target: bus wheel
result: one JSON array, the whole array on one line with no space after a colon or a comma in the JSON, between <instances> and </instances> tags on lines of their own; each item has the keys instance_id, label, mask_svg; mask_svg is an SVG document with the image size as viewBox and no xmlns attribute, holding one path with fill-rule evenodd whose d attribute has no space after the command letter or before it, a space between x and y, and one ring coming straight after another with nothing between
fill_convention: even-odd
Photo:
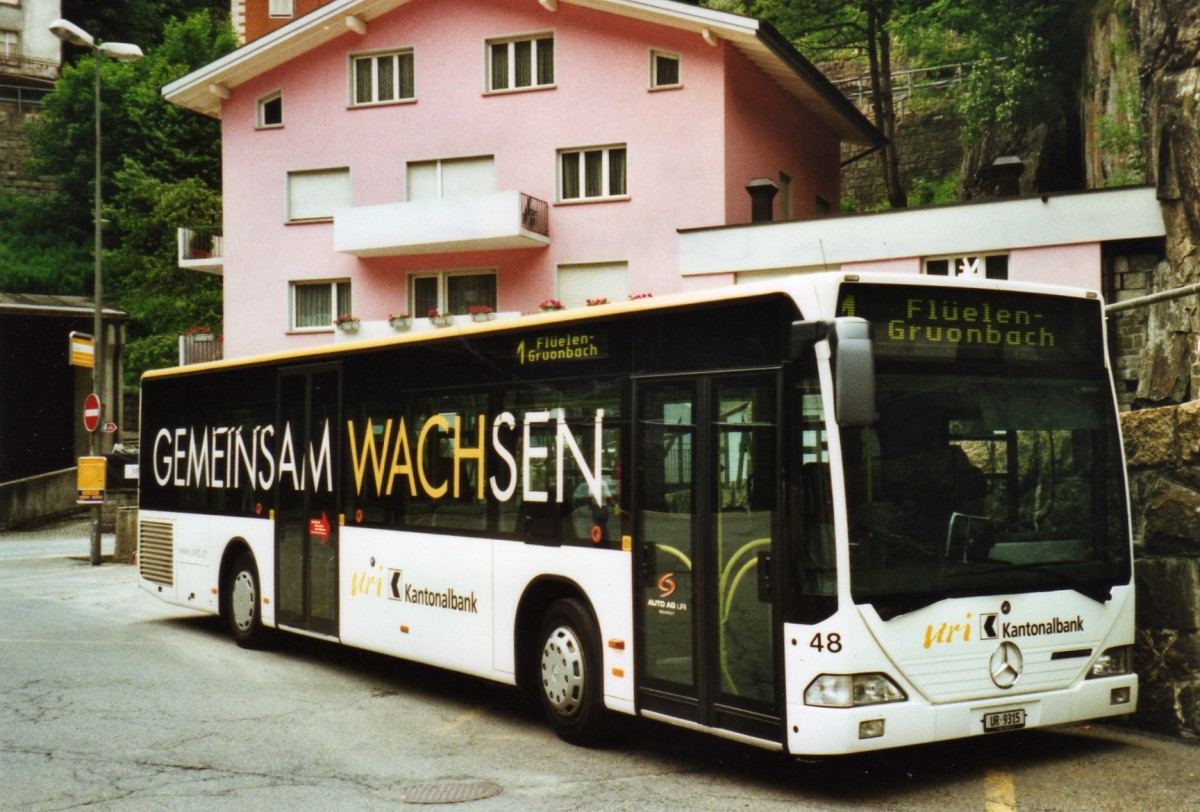
<instances>
[{"instance_id":1,"label":"bus wheel","mask_svg":"<svg viewBox=\"0 0 1200 812\"><path fill-rule=\"evenodd\" d=\"M603 702L603 686L598 628L589 611L578 600L562 599L551 605L543 620L539 639L541 643L538 665L538 695L544 712L551 726L559 737L572 744L587 746L599 743L607 733L608 721Z\"/></svg>"},{"instance_id":2,"label":"bus wheel","mask_svg":"<svg viewBox=\"0 0 1200 812\"><path fill-rule=\"evenodd\" d=\"M225 592L227 596L226 616L230 632L239 646L246 648L260 648L265 644L267 631L262 623L259 609L261 597L259 575L253 555L244 552L238 556L231 571L225 586Z\"/></svg>"}]
</instances>

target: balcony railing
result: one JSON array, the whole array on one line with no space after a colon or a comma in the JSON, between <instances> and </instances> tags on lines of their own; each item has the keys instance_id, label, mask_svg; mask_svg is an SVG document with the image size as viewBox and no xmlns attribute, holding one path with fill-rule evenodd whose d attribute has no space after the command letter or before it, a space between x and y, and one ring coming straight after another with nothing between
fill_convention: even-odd
<instances>
[{"instance_id":1,"label":"balcony railing","mask_svg":"<svg viewBox=\"0 0 1200 812\"><path fill-rule=\"evenodd\" d=\"M503 250L546 247L549 243L549 204L519 191L503 191L488 194L394 203L351 208L336 213L334 217L334 249L339 252L361 257L373 257L430 254L461 251Z\"/></svg>"},{"instance_id":2,"label":"balcony railing","mask_svg":"<svg viewBox=\"0 0 1200 812\"><path fill-rule=\"evenodd\" d=\"M185 365L222 360L223 356L223 341L221 337L204 332L179 335L179 362L181 366Z\"/></svg>"},{"instance_id":3,"label":"balcony railing","mask_svg":"<svg viewBox=\"0 0 1200 812\"><path fill-rule=\"evenodd\" d=\"M520 202L522 227L531 232L544 236L549 238L549 206L547 202L533 197L524 193L520 193Z\"/></svg>"},{"instance_id":4,"label":"balcony railing","mask_svg":"<svg viewBox=\"0 0 1200 812\"><path fill-rule=\"evenodd\" d=\"M0 74L19 76L45 80L52 82L59 78L60 72L60 63L54 61L38 59L14 54L0 53Z\"/></svg>"},{"instance_id":5,"label":"balcony railing","mask_svg":"<svg viewBox=\"0 0 1200 812\"><path fill-rule=\"evenodd\" d=\"M218 228L178 228L177 233L178 255L178 264L180 268L197 270L217 274L223 273L223 238Z\"/></svg>"}]
</instances>

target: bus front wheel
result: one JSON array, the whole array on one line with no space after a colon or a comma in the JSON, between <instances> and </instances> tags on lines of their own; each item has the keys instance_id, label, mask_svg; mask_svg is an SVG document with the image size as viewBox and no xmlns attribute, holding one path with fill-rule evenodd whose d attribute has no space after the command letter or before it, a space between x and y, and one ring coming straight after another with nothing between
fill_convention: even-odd
<instances>
[{"instance_id":1,"label":"bus front wheel","mask_svg":"<svg viewBox=\"0 0 1200 812\"><path fill-rule=\"evenodd\" d=\"M228 575L224 590L226 595L226 618L230 632L239 646L246 648L260 648L265 645L267 630L262 623L260 611L261 592L258 572L254 557L247 551L238 556Z\"/></svg>"},{"instance_id":2,"label":"bus front wheel","mask_svg":"<svg viewBox=\"0 0 1200 812\"><path fill-rule=\"evenodd\" d=\"M544 616L541 628L537 667L537 692L545 715L556 734L569 743L585 746L602 742L608 729L608 720L603 701L603 685L598 627L591 614L583 604L573 599L561 599L552 604Z\"/></svg>"}]
</instances>

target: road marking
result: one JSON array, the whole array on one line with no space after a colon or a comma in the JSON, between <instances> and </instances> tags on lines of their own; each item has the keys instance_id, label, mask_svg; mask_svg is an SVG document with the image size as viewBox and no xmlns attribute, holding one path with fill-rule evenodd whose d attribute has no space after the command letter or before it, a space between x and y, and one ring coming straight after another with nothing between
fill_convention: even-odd
<instances>
[{"instance_id":1,"label":"road marking","mask_svg":"<svg viewBox=\"0 0 1200 812\"><path fill-rule=\"evenodd\" d=\"M443 735L449 735L465 725L473 722L483 715L484 709L480 708L476 708L459 715L453 720L443 726L440 732Z\"/></svg>"},{"instance_id":2,"label":"road marking","mask_svg":"<svg viewBox=\"0 0 1200 812\"><path fill-rule=\"evenodd\" d=\"M985 787L985 812L1017 812L1013 776L1011 772L1000 770L987 770L984 777Z\"/></svg>"}]
</instances>

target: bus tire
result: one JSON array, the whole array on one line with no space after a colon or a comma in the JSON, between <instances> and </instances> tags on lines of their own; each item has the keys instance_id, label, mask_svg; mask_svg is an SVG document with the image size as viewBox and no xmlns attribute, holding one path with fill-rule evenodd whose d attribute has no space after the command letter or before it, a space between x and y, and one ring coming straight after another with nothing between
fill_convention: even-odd
<instances>
[{"instance_id":1,"label":"bus tire","mask_svg":"<svg viewBox=\"0 0 1200 812\"><path fill-rule=\"evenodd\" d=\"M237 556L229 573L223 590L226 597L225 617L231 634L240 647L251 649L263 648L266 644L268 630L263 626L261 616L261 584L254 556L247 551Z\"/></svg>"},{"instance_id":2,"label":"bus tire","mask_svg":"<svg viewBox=\"0 0 1200 812\"><path fill-rule=\"evenodd\" d=\"M608 731L609 721L603 700L603 680L598 627L590 612L579 600L561 599L552 604L544 615L538 640L540 644L536 652L536 690L544 713L551 727L561 739L575 745L590 746L602 742Z\"/></svg>"}]
</instances>

